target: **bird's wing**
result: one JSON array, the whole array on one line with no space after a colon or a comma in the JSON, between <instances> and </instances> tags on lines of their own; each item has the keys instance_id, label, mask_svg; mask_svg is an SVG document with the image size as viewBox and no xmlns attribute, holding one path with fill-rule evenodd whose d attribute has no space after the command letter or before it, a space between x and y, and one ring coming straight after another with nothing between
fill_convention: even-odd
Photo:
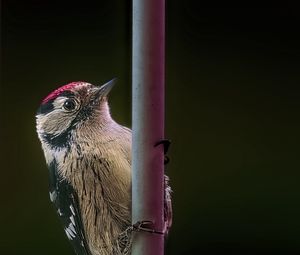
<instances>
[{"instance_id":1,"label":"bird's wing","mask_svg":"<svg viewBox=\"0 0 300 255\"><path fill-rule=\"evenodd\" d=\"M49 165L50 181L50 198L55 206L60 219L63 225L65 232L73 247L77 255L91 255L87 242L85 235L82 221L81 216L79 209L78 197L72 186L64 179L58 174L56 161Z\"/></svg>"}]
</instances>

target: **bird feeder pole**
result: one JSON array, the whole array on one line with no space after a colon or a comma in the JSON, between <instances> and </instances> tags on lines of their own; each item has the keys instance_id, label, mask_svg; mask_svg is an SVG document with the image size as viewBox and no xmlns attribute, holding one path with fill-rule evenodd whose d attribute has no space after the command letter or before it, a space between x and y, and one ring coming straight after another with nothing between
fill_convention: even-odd
<instances>
[{"instance_id":1,"label":"bird feeder pole","mask_svg":"<svg viewBox=\"0 0 300 255\"><path fill-rule=\"evenodd\" d=\"M133 224L139 221L148 220L154 223L153 228L157 231L162 231L164 226L164 212L163 208L164 184L163 146L154 147L158 141L164 138L164 67L165 27L165 4L164 0L133 0L133 14L132 63L132 94L133 98L132 115L133 142L132 159L133 174L132 181L132 222ZM141 232L134 233L132 255L164 255L164 236L161 234Z\"/></svg>"}]
</instances>

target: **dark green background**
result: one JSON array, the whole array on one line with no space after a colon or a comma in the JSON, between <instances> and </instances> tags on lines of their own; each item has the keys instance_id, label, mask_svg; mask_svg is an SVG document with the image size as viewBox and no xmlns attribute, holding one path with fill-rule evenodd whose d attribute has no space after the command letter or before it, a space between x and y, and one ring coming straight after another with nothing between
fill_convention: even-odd
<instances>
[{"instance_id":1,"label":"dark green background","mask_svg":"<svg viewBox=\"0 0 300 255\"><path fill-rule=\"evenodd\" d=\"M192 1L169 0L167 4L166 101L166 135L173 141L170 153L171 160L168 169L174 193L174 225L167 243L167 254L178 255L194 254L215 255L230 254L234 255L255 254L300 254L300 202L299 143L300 77L299 70L300 40L299 31L300 21L298 9L255 9L203 8ZM131 57L131 9L129 1L101 1L97 4L47 1L2 1L1 38L2 59L1 74L1 176L0 255L61 255L73 254L48 197L48 175L40 145L35 132L35 112L41 99L54 89L71 81L83 80L96 84L101 84L114 77L118 77L119 82L112 92L110 100L112 114L118 122L130 126L131 118L131 91L130 87Z\"/></svg>"}]
</instances>

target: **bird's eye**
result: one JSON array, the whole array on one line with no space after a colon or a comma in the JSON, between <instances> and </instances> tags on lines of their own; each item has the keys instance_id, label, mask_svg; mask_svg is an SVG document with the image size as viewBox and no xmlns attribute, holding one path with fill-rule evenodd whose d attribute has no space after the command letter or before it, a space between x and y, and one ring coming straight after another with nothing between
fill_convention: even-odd
<instances>
[{"instance_id":1,"label":"bird's eye","mask_svg":"<svg viewBox=\"0 0 300 255\"><path fill-rule=\"evenodd\" d=\"M74 100L72 99L68 99L64 102L63 107L65 110L70 111L74 110L76 108L76 104Z\"/></svg>"}]
</instances>

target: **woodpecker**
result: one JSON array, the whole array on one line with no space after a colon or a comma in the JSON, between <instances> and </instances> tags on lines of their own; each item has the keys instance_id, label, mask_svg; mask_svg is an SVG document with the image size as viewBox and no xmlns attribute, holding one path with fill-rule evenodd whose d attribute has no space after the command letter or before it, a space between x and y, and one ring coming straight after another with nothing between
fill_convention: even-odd
<instances>
[{"instance_id":1,"label":"woodpecker","mask_svg":"<svg viewBox=\"0 0 300 255\"><path fill-rule=\"evenodd\" d=\"M36 115L36 127L49 171L50 200L54 204L67 236L71 243L77 255L97 255L126 254L130 254L130 248L124 246L119 240L126 230L132 226L131 217L131 130L115 122L111 117L108 104L108 95L114 84L115 79L99 87L86 82L72 82L55 90L43 99ZM163 234L167 233L172 221L171 199L170 194L171 190L168 184L168 177L165 176L165 227Z\"/></svg>"}]
</instances>

